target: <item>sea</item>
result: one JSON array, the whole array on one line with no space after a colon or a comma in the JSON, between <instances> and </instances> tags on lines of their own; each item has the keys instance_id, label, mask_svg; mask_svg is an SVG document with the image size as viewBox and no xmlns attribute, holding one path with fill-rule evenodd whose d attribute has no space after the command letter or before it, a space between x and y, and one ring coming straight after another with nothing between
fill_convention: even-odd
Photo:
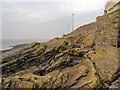
<instances>
[{"instance_id":1,"label":"sea","mask_svg":"<svg viewBox=\"0 0 120 90\"><path fill-rule=\"evenodd\" d=\"M34 42L40 42L40 43L49 41L49 39L3 39L5 40L0 40L0 51L8 50L13 48L13 46L24 44L28 44Z\"/></svg>"}]
</instances>

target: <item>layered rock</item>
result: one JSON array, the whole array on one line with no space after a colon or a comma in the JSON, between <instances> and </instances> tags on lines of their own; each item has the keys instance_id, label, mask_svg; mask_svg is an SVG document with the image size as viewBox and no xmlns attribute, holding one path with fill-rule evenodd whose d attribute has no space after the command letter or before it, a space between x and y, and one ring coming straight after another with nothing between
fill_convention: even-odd
<instances>
[{"instance_id":1,"label":"layered rock","mask_svg":"<svg viewBox=\"0 0 120 90\"><path fill-rule=\"evenodd\" d=\"M99 17L98 17L96 22L86 25L83 26L79 28L73 32L60 38L56 38L45 43L39 43L35 42L28 45L15 53L8 56L3 57L1 66L3 76L2 79L2 84L3 88L23 88L50 89L61 89L82 88L84 89L89 88L94 89L103 88L107 88L107 90L112 83L114 81L119 77L120 71L118 60L119 60L118 55L118 50L117 43L113 42L114 41L118 39L114 38L115 40L111 39L111 37L117 37L118 32L117 29L118 29L117 24L118 24L117 15L118 11L115 12Z\"/></svg>"}]
</instances>

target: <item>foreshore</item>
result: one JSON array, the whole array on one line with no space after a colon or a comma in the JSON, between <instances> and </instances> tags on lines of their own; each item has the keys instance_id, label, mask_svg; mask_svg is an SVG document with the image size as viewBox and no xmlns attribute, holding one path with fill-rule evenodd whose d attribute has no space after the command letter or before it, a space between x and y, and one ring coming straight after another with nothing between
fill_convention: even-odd
<instances>
[{"instance_id":1,"label":"foreshore","mask_svg":"<svg viewBox=\"0 0 120 90\"><path fill-rule=\"evenodd\" d=\"M2 58L3 57L11 54L18 51L23 48L27 45L29 44L20 44L13 46L9 46L13 48L9 49L8 49L1 51L0 52L0 58Z\"/></svg>"}]
</instances>

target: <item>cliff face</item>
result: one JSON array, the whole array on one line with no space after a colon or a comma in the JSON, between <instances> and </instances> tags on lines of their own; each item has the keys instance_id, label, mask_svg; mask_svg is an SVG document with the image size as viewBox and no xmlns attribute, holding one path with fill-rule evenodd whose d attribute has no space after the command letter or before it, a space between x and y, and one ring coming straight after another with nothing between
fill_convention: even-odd
<instances>
[{"instance_id":1,"label":"cliff face","mask_svg":"<svg viewBox=\"0 0 120 90\"><path fill-rule=\"evenodd\" d=\"M116 80L119 75L119 71L120 71L119 67L118 58L118 48L114 46L116 46L117 45L116 40L118 40L117 36L118 34L118 11L117 11L110 14L105 14L104 16L98 17L96 22L86 25L83 26L77 29L73 32L67 35L60 38L56 38L45 43L38 43L34 42L15 53L8 56L3 57L2 61L2 65L1 65L3 77L2 78L2 84L3 88L37 88L44 89L49 88L56 89L67 88L65 89L76 88L108 88L114 80Z\"/></svg>"},{"instance_id":2,"label":"cliff face","mask_svg":"<svg viewBox=\"0 0 120 90\"><path fill-rule=\"evenodd\" d=\"M114 12L106 14L103 16L97 18L97 37L99 37L98 40L99 42L96 43L103 42L105 42L103 43L108 44L112 46L117 47L118 45L118 33L119 29L118 31L119 27L119 12L117 11Z\"/></svg>"},{"instance_id":3,"label":"cliff face","mask_svg":"<svg viewBox=\"0 0 120 90\"><path fill-rule=\"evenodd\" d=\"M120 25L120 11L118 10L119 11L115 11L111 13L106 13L106 14L102 16L98 16L96 19L96 22L85 25L77 29L69 35L74 35L80 33L82 33L82 35L89 35L91 39L96 40L96 42L95 40L96 45L101 46L109 45L115 47L119 46L119 40L118 42L119 38L118 36Z\"/></svg>"}]
</instances>

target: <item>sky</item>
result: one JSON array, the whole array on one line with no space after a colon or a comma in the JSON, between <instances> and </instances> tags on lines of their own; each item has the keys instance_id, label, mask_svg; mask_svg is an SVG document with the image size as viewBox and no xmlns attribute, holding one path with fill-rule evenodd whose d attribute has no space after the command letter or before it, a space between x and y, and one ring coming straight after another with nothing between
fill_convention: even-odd
<instances>
[{"instance_id":1,"label":"sky","mask_svg":"<svg viewBox=\"0 0 120 90\"><path fill-rule=\"evenodd\" d=\"M74 13L74 29L82 25L87 24L96 20L96 17L99 16L103 15L104 11L105 0L5 0L1 0L0 7L0 17L1 15L0 22L1 20L0 24L2 28L0 30L1 39L51 39L55 37L60 37L64 34L66 34L72 31L72 13Z\"/></svg>"}]
</instances>

